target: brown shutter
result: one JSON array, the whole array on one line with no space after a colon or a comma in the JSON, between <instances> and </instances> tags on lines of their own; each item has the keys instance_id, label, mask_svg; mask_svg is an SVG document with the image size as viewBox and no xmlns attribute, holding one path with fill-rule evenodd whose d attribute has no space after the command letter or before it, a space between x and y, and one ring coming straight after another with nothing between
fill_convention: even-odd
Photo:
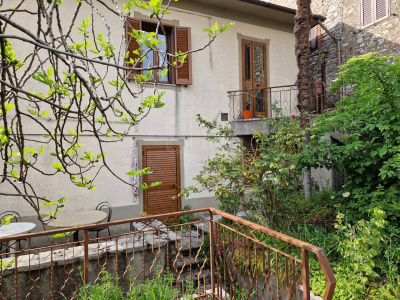
<instances>
[{"instance_id":1,"label":"brown shutter","mask_svg":"<svg viewBox=\"0 0 400 300\"><path fill-rule=\"evenodd\" d=\"M389 5L388 0L375 0L376 10L376 21L379 21L383 19L388 17L389 13Z\"/></svg>"},{"instance_id":2,"label":"brown shutter","mask_svg":"<svg viewBox=\"0 0 400 300\"><path fill-rule=\"evenodd\" d=\"M312 52L318 49L318 26L315 26L311 28L310 33L309 39L310 41L310 51Z\"/></svg>"},{"instance_id":3,"label":"brown shutter","mask_svg":"<svg viewBox=\"0 0 400 300\"><path fill-rule=\"evenodd\" d=\"M181 210L181 200L179 196L181 182L180 179L180 149L178 145L169 145L167 146L143 146L143 167L148 167L151 169L152 173L143 176L143 181L149 185L153 182L160 182L161 184L157 186L148 188L143 191L144 201L144 211L151 215L175 212Z\"/></svg>"},{"instance_id":4,"label":"brown shutter","mask_svg":"<svg viewBox=\"0 0 400 300\"><path fill-rule=\"evenodd\" d=\"M127 18L126 27L125 29L126 33L126 42L128 43L127 47L127 51L129 51L129 56L128 61L131 57L132 59L136 59L140 56L133 54L133 51L138 49L139 48L139 44L132 36L128 34L128 32L132 32L132 29L139 30L141 30L141 21L136 19L131 18ZM135 76L132 72L128 78L129 79L135 79ZM137 66L137 67L141 68L141 64L140 62ZM127 64L128 67L132 67L132 65Z\"/></svg>"},{"instance_id":5,"label":"brown shutter","mask_svg":"<svg viewBox=\"0 0 400 300\"><path fill-rule=\"evenodd\" d=\"M323 44L323 39L321 30L321 26L319 24L318 27L317 37L318 43L318 50L320 50L322 48Z\"/></svg>"},{"instance_id":6,"label":"brown shutter","mask_svg":"<svg viewBox=\"0 0 400 300\"><path fill-rule=\"evenodd\" d=\"M183 53L191 50L191 28L187 27L175 27L175 46L176 52L180 51ZM192 84L192 58L190 53L186 59L186 61L181 67L176 69L176 84L184 85L188 85Z\"/></svg>"},{"instance_id":7,"label":"brown shutter","mask_svg":"<svg viewBox=\"0 0 400 300\"><path fill-rule=\"evenodd\" d=\"M373 18L374 20L373 11L373 1L375 0L362 0L361 15L362 13L362 27L365 27L370 25L373 24Z\"/></svg>"}]
</instances>

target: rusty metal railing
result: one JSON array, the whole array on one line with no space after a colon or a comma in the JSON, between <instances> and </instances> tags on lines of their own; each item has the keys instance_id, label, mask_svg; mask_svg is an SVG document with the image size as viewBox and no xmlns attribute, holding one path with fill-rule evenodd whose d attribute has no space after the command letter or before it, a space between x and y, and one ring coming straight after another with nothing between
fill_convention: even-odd
<instances>
[{"instance_id":1,"label":"rusty metal railing","mask_svg":"<svg viewBox=\"0 0 400 300\"><path fill-rule=\"evenodd\" d=\"M188 292L186 282L192 282L192 293L198 299L298 299L300 285L303 290L303 299L310 299L309 261L309 253L315 253L324 272L327 284L324 299L332 299L336 282L324 250L320 248L213 208L200 209L160 215L129 219L93 225L47 231L0 238L0 243L3 247L0 251L0 299L65 299L75 299L84 284L97 284L101 280L102 272L106 270L118 279L118 284L126 291L134 285L143 283L145 279L158 276L168 269L175 275L174 285L182 295ZM96 238L89 238L89 230L106 226L111 227L112 232L118 231L122 233ZM79 231L83 233L80 240L73 242L51 238L57 234ZM39 246L17 248L16 241L30 239L37 245L40 238L45 245ZM283 241L287 247L283 249L266 242L265 238ZM181 216L190 214L194 218L188 223L171 222ZM224 222L217 222L217 216L224 218Z\"/></svg>"},{"instance_id":2,"label":"rusty metal railing","mask_svg":"<svg viewBox=\"0 0 400 300\"><path fill-rule=\"evenodd\" d=\"M252 89L228 91L228 96L230 100L230 121L243 120L249 118L253 119L258 114L267 117L273 118L279 115L284 117L299 116L300 112L298 105L298 88L294 85L287 85L285 86L279 86L260 89ZM328 87L322 82L316 82L312 83L311 105L310 109L312 113L321 114L334 108L336 103L340 98L338 94L328 92ZM261 110L257 107L257 103L264 102ZM246 117L246 111L249 112Z\"/></svg>"}]
</instances>

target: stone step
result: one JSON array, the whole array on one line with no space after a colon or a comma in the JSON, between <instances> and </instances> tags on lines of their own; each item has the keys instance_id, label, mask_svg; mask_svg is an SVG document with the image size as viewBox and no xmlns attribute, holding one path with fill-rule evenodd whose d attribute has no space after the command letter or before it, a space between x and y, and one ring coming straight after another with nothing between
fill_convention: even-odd
<instances>
[{"instance_id":1,"label":"stone step","mask_svg":"<svg viewBox=\"0 0 400 300\"><path fill-rule=\"evenodd\" d=\"M179 258L178 258L175 264L175 269L182 270L182 268L185 270L190 270L190 266L192 268L192 272L194 270L200 269L203 266L205 259L197 259L196 261L195 257L192 257L191 259L188 257L181 257Z\"/></svg>"},{"instance_id":2,"label":"stone step","mask_svg":"<svg viewBox=\"0 0 400 300\"><path fill-rule=\"evenodd\" d=\"M178 283L180 285L184 282L190 281L191 278L194 284L194 287L197 287L198 283L198 279L200 280L200 284L202 287L204 283L207 285L211 283L211 273L209 269L205 269L201 270L192 270L192 276L190 276L190 272L189 270L185 271L179 276Z\"/></svg>"}]
</instances>

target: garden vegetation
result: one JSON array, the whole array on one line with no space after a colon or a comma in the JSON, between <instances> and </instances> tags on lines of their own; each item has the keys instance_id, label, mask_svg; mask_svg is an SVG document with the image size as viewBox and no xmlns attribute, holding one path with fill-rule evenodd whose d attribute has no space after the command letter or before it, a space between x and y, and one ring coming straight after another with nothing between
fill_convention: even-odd
<instances>
[{"instance_id":1,"label":"garden vegetation","mask_svg":"<svg viewBox=\"0 0 400 300\"><path fill-rule=\"evenodd\" d=\"M344 86L347 94L336 103L336 108L317 117L312 117L308 127L303 131L296 119L279 116L273 119L265 119L269 126L270 133L257 132L253 137L256 147L255 151L248 151L230 129L198 117L200 125L210 130L208 140L216 145L216 155L207 161L199 175L194 178L196 184L183 190L185 194L207 191L214 193L221 209L233 214L243 209L247 219L323 248L327 254L336 275L337 283L334 299L400 299L400 154L400 58L389 56L380 57L372 53L350 59L342 66L331 88L331 92L337 92ZM310 198L305 199L302 181L303 169L321 167L338 170L346 174L345 184L339 192L327 187L315 187ZM316 258L310 260L311 286L313 293L319 295L324 292L326 281ZM274 238L260 234L258 239L267 244L300 257L300 253ZM303 141L307 130L310 135L310 142L305 146ZM328 137L335 134L341 143L332 143ZM252 261L253 266L260 262Z\"/></svg>"}]
</instances>

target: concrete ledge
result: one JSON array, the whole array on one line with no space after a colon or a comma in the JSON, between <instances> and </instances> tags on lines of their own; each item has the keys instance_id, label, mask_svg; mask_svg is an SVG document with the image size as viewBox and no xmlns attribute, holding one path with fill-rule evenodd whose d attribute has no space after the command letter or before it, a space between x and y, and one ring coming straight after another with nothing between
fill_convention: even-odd
<instances>
[{"instance_id":1,"label":"concrete ledge","mask_svg":"<svg viewBox=\"0 0 400 300\"><path fill-rule=\"evenodd\" d=\"M258 132L267 133L271 132L270 131L270 125L267 123L257 118L253 118L255 119L248 119L231 121L231 128L237 136L253 135Z\"/></svg>"}]
</instances>

